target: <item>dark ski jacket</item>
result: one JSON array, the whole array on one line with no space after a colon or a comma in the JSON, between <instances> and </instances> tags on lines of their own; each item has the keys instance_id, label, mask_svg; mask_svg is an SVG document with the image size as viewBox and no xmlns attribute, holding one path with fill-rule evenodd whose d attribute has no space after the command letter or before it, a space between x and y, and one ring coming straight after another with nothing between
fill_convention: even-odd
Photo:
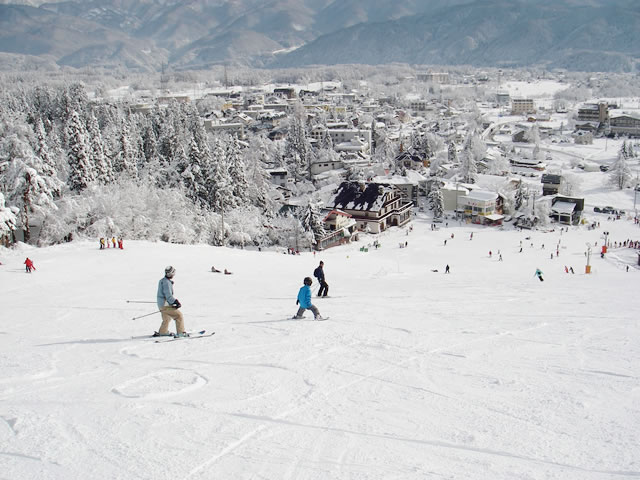
<instances>
[{"instance_id":1,"label":"dark ski jacket","mask_svg":"<svg viewBox=\"0 0 640 480\"><path fill-rule=\"evenodd\" d=\"M322 282L326 279L325 278L324 272L322 267L318 266L314 271L314 276L321 282Z\"/></svg>"}]
</instances>

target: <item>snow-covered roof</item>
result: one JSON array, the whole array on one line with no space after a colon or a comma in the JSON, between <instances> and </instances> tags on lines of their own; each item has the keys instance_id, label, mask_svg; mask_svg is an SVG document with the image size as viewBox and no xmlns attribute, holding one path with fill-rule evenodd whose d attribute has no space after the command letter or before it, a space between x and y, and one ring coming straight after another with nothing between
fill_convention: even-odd
<instances>
[{"instance_id":1,"label":"snow-covered roof","mask_svg":"<svg viewBox=\"0 0 640 480\"><path fill-rule=\"evenodd\" d=\"M351 217L353 216L343 211L338 209L333 209L335 210L332 210L328 213L327 214L323 220L324 221L326 222L329 218L329 217L333 215L340 216Z\"/></svg>"},{"instance_id":2,"label":"snow-covered roof","mask_svg":"<svg viewBox=\"0 0 640 480\"><path fill-rule=\"evenodd\" d=\"M554 203L551 210L560 214L569 214L573 213L576 207L575 203L568 202L558 201Z\"/></svg>"},{"instance_id":3,"label":"snow-covered roof","mask_svg":"<svg viewBox=\"0 0 640 480\"><path fill-rule=\"evenodd\" d=\"M381 209L389 193L393 192L393 187L388 184L373 183L363 184L359 182L343 182L339 187L333 202L335 207L340 207L346 209L368 211L376 211Z\"/></svg>"},{"instance_id":4,"label":"snow-covered roof","mask_svg":"<svg viewBox=\"0 0 640 480\"><path fill-rule=\"evenodd\" d=\"M474 190L468 193L467 198L475 200L483 201L487 201L496 200L498 196L497 193L485 191Z\"/></svg>"}]
</instances>

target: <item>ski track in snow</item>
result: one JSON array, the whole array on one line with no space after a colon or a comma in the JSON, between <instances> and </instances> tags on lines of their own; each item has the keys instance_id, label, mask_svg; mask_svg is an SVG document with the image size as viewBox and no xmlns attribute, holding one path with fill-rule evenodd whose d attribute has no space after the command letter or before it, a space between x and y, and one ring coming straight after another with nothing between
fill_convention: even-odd
<instances>
[{"instance_id":1,"label":"ski track in snow","mask_svg":"<svg viewBox=\"0 0 640 480\"><path fill-rule=\"evenodd\" d=\"M384 439L456 450L460 450L492 456L506 457L512 459L564 468L577 471L623 476L640 476L640 471L635 472L602 471L585 469L573 465L522 456L513 453L482 448L477 448L438 441L431 441L371 434L332 428L324 426L305 425L288 421L287 418L294 414L313 407L312 398L305 398L305 404L298 406L290 405L288 409L271 418L229 413L229 415L262 422L260 425L229 445L209 459L192 469L184 479L187 480L210 467L223 457L231 453L267 430L272 426L293 426L307 429L325 431L329 430L341 433L360 436L370 436ZM504 336L518 334L547 327L548 323L541 323L534 326L516 330L504 331L467 341L455 343L429 350L427 353L432 354L459 347L497 339ZM421 355L414 355L396 364L376 370L367 374L355 374L357 378L329 392L317 393L325 397L329 397L354 386L362 382L374 379L382 374L411 362ZM299 478L299 461L290 468L290 473L283 475L285 479ZM429 390L430 394L446 396ZM301 458L308 458L302 454Z\"/></svg>"},{"instance_id":2,"label":"ski track in snow","mask_svg":"<svg viewBox=\"0 0 640 480\"><path fill-rule=\"evenodd\" d=\"M206 378L195 372L179 369L168 369L166 370L161 370L136 378L130 380L112 388L113 393L129 398L139 398L157 400L191 392L204 386L209 382Z\"/></svg>"}]
</instances>

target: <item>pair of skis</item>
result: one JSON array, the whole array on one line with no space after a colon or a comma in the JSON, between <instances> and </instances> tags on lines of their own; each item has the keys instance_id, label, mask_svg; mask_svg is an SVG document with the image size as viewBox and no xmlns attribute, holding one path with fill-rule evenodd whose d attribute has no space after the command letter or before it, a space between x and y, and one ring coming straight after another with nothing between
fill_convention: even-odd
<instances>
[{"instance_id":1,"label":"pair of skis","mask_svg":"<svg viewBox=\"0 0 640 480\"><path fill-rule=\"evenodd\" d=\"M175 335L167 336L156 337L155 343L163 343L181 340L186 340L190 339L203 338L213 336L216 332L207 333L205 329L201 331L188 333L188 336L179 336Z\"/></svg>"}]
</instances>

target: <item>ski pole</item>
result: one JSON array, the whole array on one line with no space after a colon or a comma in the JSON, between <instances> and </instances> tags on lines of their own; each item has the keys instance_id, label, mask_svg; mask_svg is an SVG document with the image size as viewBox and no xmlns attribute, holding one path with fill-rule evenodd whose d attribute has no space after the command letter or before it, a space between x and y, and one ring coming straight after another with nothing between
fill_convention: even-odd
<instances>
[{"instance_id":1,"label":"ski pole","mask_svg":"<svg viewBox=\"0 0 640 480\"><path fill-rule=\"evenodd\" d=\"M126 300L126 303L143 303L145 304L150 303L148 304L157 303L153 301L148 301L130 300Z\"/></svg>"},{"instance_id":2,"label":"ski pole","mask_svg":"<svg viewBox=\"0 0 640 480\"><path fill-rule=\"evenodd\" d=\"M156 313L160 313L160 310L158 310L153 312L152 312L148 314L143 315L131 318L133 319L131 320L136 320L141 318L156 314Z\"/></svg>"}]
</instances>

